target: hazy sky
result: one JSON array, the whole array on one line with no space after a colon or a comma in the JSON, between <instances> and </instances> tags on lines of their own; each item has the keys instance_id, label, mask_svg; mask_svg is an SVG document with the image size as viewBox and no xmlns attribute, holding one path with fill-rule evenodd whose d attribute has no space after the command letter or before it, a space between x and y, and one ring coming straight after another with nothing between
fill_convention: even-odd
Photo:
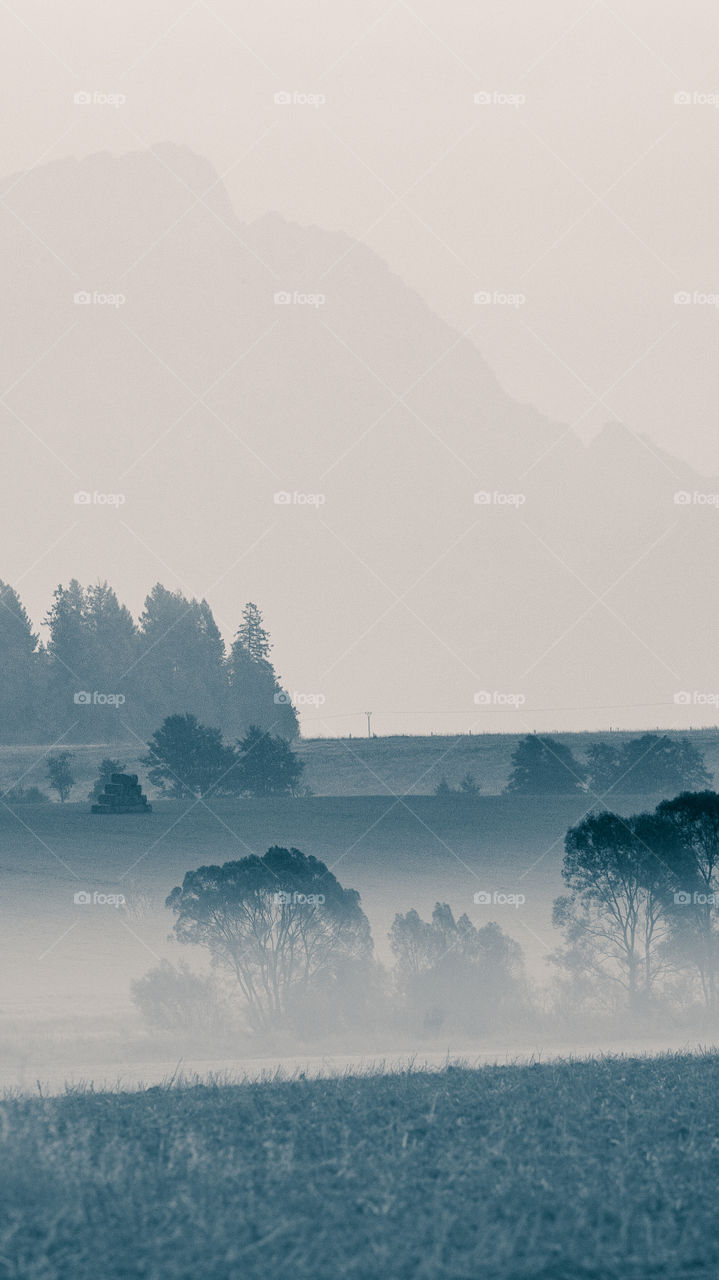
<instances>
[{"instance_id":1,"label":"hazy sky","mask_svg":"<svg viewBox=\"0 0 719 1280\"><path fill-rule=\"evenodd\" d=\"M468 329L511 394L588 433L615 415L706 470L719 472L719 435L714 429L717 398L719 310L715 304L675 307L674 292L719 293L719 273L715 265L719 67L715 58L719 13L711 0L626 0L622 3L512 0L394 0L247 4L229 0L192 3L87 1L51 6L43 0L15 0L2 6L3 173L25 168L38 160L108 150L119 153L165 139L189 145L217 166L243 221L274 209L305 224L346 231L370 244L450 322ZM475 307L476 290L523 293L522 307ZM126 96L123 106L73 104L73 94L82 89ZM324 95L324 103L274 104L274 93ZM490 103L474 103L475 93L490 94ZM675 104L677 91L698 99Z\"/></svg>"},{"instance_id":2,"label":"hazy sky","mask_svg":"<svg viewBox=\"0 0 719 1280\"><path fill-rule=\"evenodd\" d=\"M718 10L710 1L597 3L436 0L244 4L233 0L47 4L45 0L14 0L0 9L3 129L1 175L103 151L118 156L167 141L189 147L215 168L244 224L273 211L304 225L347 234L370 247L445 320L474 341L508 393L589 439L612 419L707 474L718 474L719 307L717 143L719 124ZM362 720L341 718L373 696L386 647L379 627L374 651L362 644L363 629L432 565L431 533L444 527L448 547L466 536L453 522L457 488L437 518L430 499L409 496L406 520L373 525L366 496L344 500L334 543L310 551L322 568L310 584L279 579L294 535L264 560L248 557L248 583L222 586L223 560L210 545L214 478L208 478L202 535L186 548L172 493L152 471L155 510L118 551L118 565L83 533L65 543L64 519L37 512L38 545L9 550L2 577L18 579L36 621L58 578L108 576L135 610L156 577L208 595L228 635L242 599L257 594L277 634L277 658L290 688L317 688L315 673L338 668L332 724L362 732ZM424 626L388 615L391 643L413 655L416 673L381 729L467 726L462 711L483 681L493 641L486 609L474 619L450 591L450 561L420 607ZM647 616L624 623L638 667L652 662L666 684L632 696L635 670L616 657L628 687L615 690L616 702L672 703L672 689L711 687L704 662L680 671L678 637L664 648L649 617L662 566L643 596ZM239 454L247 483L238 498L248 523L238 531L238 552L275 512L251 507L271 478ZM386 463L380 445L367 461L367 491L374 495L420 453L408 431ZM84 422L68 402L51 429L68 432L65 456L79 475L96 388L88 388ZM546 615L536 659L553 649L587 601L562 596L563 584ZM584 668L577 658L537 695L539 706L581 705ZM357 248L338 239L336 255L318 265L315 285L329 298ZM225 439L184 463L188 486L215 458L220 482L233 475ZM42 369L26 374L30 353L48 346L39 299L36 337L7 379L41 391ZM376 389L347 408L342 428L361 434L383 408ZM459 646L462 692L437 692L435 660L453 663ZM275 482L290 481L267 433L255 446L273 462ZM38 256L54 241L52 200L41 234L33 222ZM663 525L633 546L631 566L646 559ZM423 483L447 466L446 450L424 460ZM409 529L418 562L391 558ZM14 220L31 185L24 178L10 194ZM357 613L340 626L340 586ZM606 656L615 640L593 631L590 643ZM388 666L378 698L387 706L395 678ZM481 671L470 652L472 636L486 646ZM469 496L482 479L479 461L465 480ZM155 421L183 410L160 400ZM532 653L515 657L520 674L532 665ZM450 706L449 720L433 719L434 709ZM511 598L493 605L511 619ZM297 632L293 621L304 604L308 615ZM327 643L315 663L315 633ZM299 443L287 425L287 454ZM272 248L270 229L256 252ZM370 574L389 578L390 594ZM352 653L352 674L339 659Z\"/></svg>"}]
</instances>

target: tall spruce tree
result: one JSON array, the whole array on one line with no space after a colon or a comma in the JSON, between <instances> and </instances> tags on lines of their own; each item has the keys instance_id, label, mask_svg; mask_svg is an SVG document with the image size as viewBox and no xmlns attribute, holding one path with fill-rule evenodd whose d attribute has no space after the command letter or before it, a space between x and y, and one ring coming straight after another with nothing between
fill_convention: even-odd
<instances>
[{"instance_id":1,"label":"tall spruce tree","mask_svg":"<svg viewBox=\"0 0 719 1280\"><path fill-rule=\"evenodd\" d=\"M3 677L0 683L0 732L4 741L32 740L39 730L39 719L42 703L41 694L42 656L38 649L38 636L34 633L26 611L14 589L0 580L0 668Z\"/></svg>"},{"instance_id":2,"label":"tall spruce tree","mask_svg":"<svg viewBox=\"0 0 719 1280\"><path fill-rule=\"evenodd\" d=\"M253 661L257 662L268 659L271 645L268 631L264 628L262 615L257 605L252 602L248 602L243 609L241 621L237 631L235 642L245 649Z\"/></svg>"},{"instance_id":3,"label":"tall spruce tree","mask_svg":"<svg viewBox=\"0 0 719 1280\"><path fill-rule=\"evenodd\" d=\"M272 646L259 609L250 601L243 610L242 619L228 657L229 702L225 726L230 736L243 736L253 725L291 741L298 733L297 715L289 697L282 689L268 655Z\"/></svg>"}]
</instances>

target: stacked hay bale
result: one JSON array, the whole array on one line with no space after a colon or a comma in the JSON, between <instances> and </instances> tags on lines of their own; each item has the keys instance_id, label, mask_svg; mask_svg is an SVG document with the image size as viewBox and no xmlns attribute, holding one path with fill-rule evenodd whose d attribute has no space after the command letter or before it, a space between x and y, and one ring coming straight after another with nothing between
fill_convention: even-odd
<instances>
[{"instance_id":1,"label":"stacked hay bale","mask_svg":"<svg viewBox=\"0 0 719 1280\"><path fill-rule=\"evenodd\" d=\"M138 783L138 774L113 773L110 782L105 784L104 792L98 797L98 802L92 805L91 813L98 814L151 813L152 808Z\"/></svg>"}]
</instances>

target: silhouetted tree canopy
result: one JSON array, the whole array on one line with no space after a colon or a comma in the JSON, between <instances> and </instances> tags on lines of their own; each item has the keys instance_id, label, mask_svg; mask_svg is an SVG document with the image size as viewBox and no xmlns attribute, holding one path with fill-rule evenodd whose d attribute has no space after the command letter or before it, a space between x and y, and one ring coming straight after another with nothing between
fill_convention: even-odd
<instances>
[{"instance_id":1,"label":"silhouetted tree canopy","mask_svg":"<svg viewBox=\"0 0 719 1280\"><path fill-rule=\"evenodd\" d=\"M421 1016L426 1030L436 1031L446 1023L472 1028L490 1025L509 1001L519 1009L525 996L522 947L493 921L477 927L465 912L457 920L448 904L436 903L430 921L423 921L416 910L396 915L388 937L396 962L397 984L406 1006L414 1016Z\"/></svg>"},{"instance_id":2,"label":"silhouetted tree canopy","mask_svg":"<svg viewBox=\"0 0 719 1280\"><path fill-rule=\"evenodd\" d=\"M224 743L219 729L200 724L193 714L169 716L148 742L149 754L141 761L147 767L150 781L166 794L174 798L207 794L218 789L229 789L228 779L237 765L237 754L232 747Z\"/></svg>"},{"instance_id":3,"label":"silhouetted tree canopy","mask_svg":"<svg viewBox=\"0 0 719 1280\"><path fill-rule=\"evenodd\" d=\"M430 922L423 921L415 909L396 915L389 936L391 949L397 961L398 971L402 978L408 979L436 968L444 963L453 964L460 959L475 965L486 966L498 966L516 975L522 963L522 950L518 943L507 936L496 923L491 922L478 929L465 912L457 920L448 904L436 903Z\"/></svg>"},{"instance_id":4,"label":"silhouetted tree canopy","mask_svg":"<svg viewBox=\"0 0 719 1280\"><path fill-rule=\"evenodd\" d=\"M553 924L564 932L564 948L554 956L555 961L578 974L594 974L625 989L631 1009L654 995L658 982L673 968L669 903L686 867L685 853L675 832L660 814L625 817L606 811L589 815L567 833L562 875L569 892L554 902Z\"/></svg>"},{"instance_id":5,"label":"silhouetted tree canopy","mask_svg":"<svg viewBox=\"0 0 719 1280\"><path fill-rule=\"evenodd\" d=\"M242 618L236 634L235 644L243 648L254 662L260 662L268 659L271 646L269 635L263 624L262 614L256 604L248 602L243 609Z\"/></svg>"},{"instance_id":6,"label":"silhouetted tree canopy","mask_svg":"<svg viewBox=\"0 0 719 1280\"><path fill-rule=\"evenodd\" d=\"M185 875L183 883L168 896L166 906L176 914L174 933L181 943L199 945L209 952L213 961L234 975L245 1001L250 1023L260 1027L279 1022L291 1012L292 1000L303 998L313 984L339 974L346 959L369 959L372 951L370 928L356 891L344 888L323 862L294 848L288 849L274 846L261 859L255 855L219 866L204 866Z\"/></svg>"},{"instance_id":7,"label":"silhouetted tree canopy","mask_svg":"<svg viewBox=\"0 0 719 1280\"><path fill-rule=\"evenodd\" d=\"M88 798L95 801L104 791L105 785L111 781L113 774L125 772L125 766L118 761L110 757L106 757L100 762L98 776L95 782Z\"/></svg>"},{"instance_id":8,"label":"silhouetted tree canopy","mask_svg":"<svg viewBox=\"0 0 719 1280\"><path fill-rule=\"evenodd\" d=\"M701 984L704 1001L713 1010L719 1003L719 848L719 793L707 790L699 792L685 792L658 805L655 816L670 828L680 847L682 860L672 888L681 890L679 898L667 895L674 938L678 952L695 967Z\"/></svg>"},{"instance_id":9,"label":"silhouetted tree canopy","mask_svg":"<svg viewBox=\"0 0 719 1280\"><path fill-rule=\"evenodd\" d=\"M584 790L586 770L573 754L569 747L555 739L532 734L521 739L512 756L512 771L506 788L508 793L541 795L556 794L569 794Z\"/></svg>"},{"instance_id":10,"label":"silhouetted tree canopy","mask_svg":"<svg viewBox=\"0 0 719 1280\"><path fill-rule=\"evenodd\" d=\"M2 672L0 683L0 731L4 741L17 741L27 737L28 723L32 724L34 717L35 699L40 691L42 671L38 651L38 637L33 631L29 618L15 591L0 580L0 668Z\"/></svg>"},{"instance_id":11,"label":"silhouetted tree canopy","mask_svg":"<svg viewBox=\"0 0 719 1280\"><path fill-rule=\"evenodd\" d=\"M295 792L305 766L283 738L264 732L257 726L251 726L247 734L238 744L239 760L232 789L255 796L289 795Z\"/></svg>"},{"instance_id":12,"label":"silhouetted tree canopy","mask_svg":"<svg viewBox=\"0 0 719 1280\"><path fill-rule=\"evenodd\" d=\"M284 739L252 726L243 739L234 746L224 742L220 729L201 724L193 714L169 716L148 742L149 753L141 762L148 767L150 781L165 794L174 798L212 793L259 796L295 794L304 766Z\"/></svg>"},{"instance_id":13,"label":"silhouetted tree canopy","mask_svg":"<svg viewBox=\"0 0 719 1280\"><path fill-rule=\"evenodd\" d=\"M245 735L252 725L290 741L298 735L298 717L269 660L271 642L257 604L247 604L229 654L207 600L196 600L156 583L147 597L137 623L106 581L84 587L74 579L56 588L44 622L49 633L45 644L40 644L16 591L0 581L0 742L52 740L60 738L75 742L110 742L135 736L143 740L169 715L189 713L220 728L230 740Z\"/></svg>"},{"instance_id":14,"label":"silhouetted tree canopy","mask_svg":"<svg viewBox=\"0 0 719 1280\"><path fill-rule=\"evenodd\" d=\"M599 797L611 794L672 794L684 789L699 789L711 784L711 778L705 767L702 753L685 737L677 740L664 735L647 733L624 742L596 743L587 752L588 780L589 789Z\"/></svg>"}]
</instances>

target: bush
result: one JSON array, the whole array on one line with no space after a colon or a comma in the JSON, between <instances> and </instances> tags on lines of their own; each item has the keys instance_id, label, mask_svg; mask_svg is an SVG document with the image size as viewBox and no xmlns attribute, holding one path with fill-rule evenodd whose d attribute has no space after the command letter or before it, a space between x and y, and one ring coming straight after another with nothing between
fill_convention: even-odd
<instances>
[{"instance_id":1,"label":"bush","mask_svg":"<svg viewBox=\"0 0 719 1280\"><path fill-rule=\"evenodd\" d=\"M11 805L46 803L50 803L50 797L36 786L31 786L26 788L16 785L3 794L3 798L6 804Z\"/></svg>"},{"instance_id":2,"label":"bush","mask_svg":"<svg viewBox=\"0 0 719 1280\"><path fill-rule=\"evenodd\" d=\"M476 928L465 913L456 920L448 904L437 903L430 921L424 921L414 909L403 915L396 915L389 936L391 949L397 961L395 979L402 1010L411 1023L430 1035L446 1030L476 1032L525 1022L530 1011L521 947L493 921Z\"/></svg>"},{"instance_id":3,"label":"bush","mask_svg":"<svg viewBox=\"0 0 719 1280\"><path fill-rule=\"evenodd\" d=\"M164 959L159 966L150 970L141 978L131 984L133 1001L144 1019L153 1030L159 1030L208 1033L218 1031L232 1022L232 1012L222 995L214 976L193 973L183 961L176 967Z\"/></svg>"}]
</instances>

